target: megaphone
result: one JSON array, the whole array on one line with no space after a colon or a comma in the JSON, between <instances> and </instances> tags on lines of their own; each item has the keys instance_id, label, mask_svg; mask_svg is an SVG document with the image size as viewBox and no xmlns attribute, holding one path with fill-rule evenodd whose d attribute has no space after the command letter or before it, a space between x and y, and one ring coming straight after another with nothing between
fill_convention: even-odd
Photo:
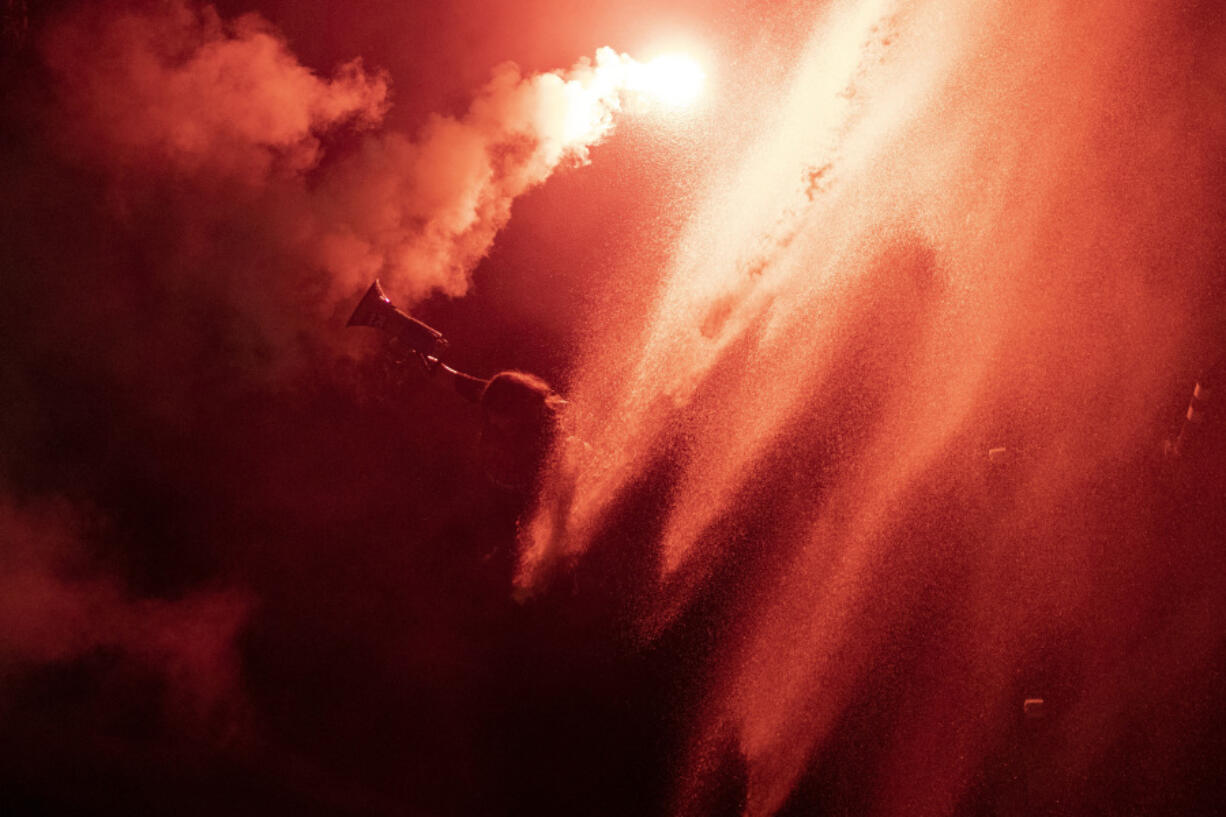
<instances>
[{"instance_id":1,"label":"megaphone","mask_svg":"<svg viewBox=\"0 0 1226 817\"><path fill-rule=\"evenodd\" d=\"M358 304L348 321L347 326L370 326L390 334L415 351L425 359L438 357L447 346L447 342L442 333L394 306L384 292L377 278Z\"/></svg>"}]
</instances>

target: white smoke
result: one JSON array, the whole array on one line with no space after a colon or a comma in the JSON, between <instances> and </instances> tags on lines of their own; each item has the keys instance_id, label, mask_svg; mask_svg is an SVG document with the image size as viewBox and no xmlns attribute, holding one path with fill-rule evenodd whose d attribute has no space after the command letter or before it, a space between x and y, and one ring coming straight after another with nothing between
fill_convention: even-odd
<instances>
[{"instance_id":1,"label":"white smoke","mask_svg":"<svg viewBox=\"0 0 1226 817\"><path fill-rule=\"evenodd\" d=\"M389 76L365 68L359 58L342 65L326 80L299 62L270 23L253 14L226 21L212 6L178 0L153 6L109 2L81 8L47 32L42 51L58 83L55 107L56 139L67 156L110 177L118 213L126 218L151 186L170 192L156 197L156 208L173 212L185 237L217 235L216 224L245 230L241 254L210 265L210 277L222 266L232 283L250 266L261 283L234 286L233 302L246 303L252 291L269 285L268 260L285 262L280 282L288 292L308 287L328 307L381 276L396 299L408 302L435 291L457 296L467 291L470 274L510 218L513 201L560 168L586 164L591 149L611 133L616 115L630 102L656 93L665 102L678 93L676 65L644 65L607 47L563 70L527 75L511 62L497 66L461 116L433 115L413 134L380 129L391 100ZM365 135L351 155L326 157L322 138L346 130ZM326 273L322 295L310 270Z\"/></svg>"},{"instance_id":2,"label":"white smoke","mask_svg":"<svg viewBox=\"0 0 1226 817\"><path fill-rule=\"evenodd\" d=\"M514 199L546 180L557 168L589 162L589 150L609 135L633 85L640 84L641 66L628 56L602 47L593 60L585 58L568 70L526 76L511 62L497 66L489 83L477 93L466 113L459 117L433 115L413 139L397 133L368 138L358 155L334 169L314 200L319 221L319 258L345 286L380 275L405 298L412 299L435 290L458 296L467 290L470 271L489 251L498 232L508 223Z\"/></svg>"}]
</instances>

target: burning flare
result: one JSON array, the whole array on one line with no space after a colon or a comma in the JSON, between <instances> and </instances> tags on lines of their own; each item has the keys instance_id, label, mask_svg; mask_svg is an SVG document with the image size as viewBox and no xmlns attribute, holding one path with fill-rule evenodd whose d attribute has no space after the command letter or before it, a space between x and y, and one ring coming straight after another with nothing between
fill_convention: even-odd
<instances>
[{"instance_id":1,"label":"burning flare","mask_svg":"<svg viewBox=\"0 0 1226 817\"><path fill-rule=\"evenodd\" d=\"M692 104L701 92L706 76L700 65L694 59L682 54L667 54L655 58L645 64L634 63L630 86L634 90L643 92L670 107L683 107Z\"/></svg>"}]
</instances>

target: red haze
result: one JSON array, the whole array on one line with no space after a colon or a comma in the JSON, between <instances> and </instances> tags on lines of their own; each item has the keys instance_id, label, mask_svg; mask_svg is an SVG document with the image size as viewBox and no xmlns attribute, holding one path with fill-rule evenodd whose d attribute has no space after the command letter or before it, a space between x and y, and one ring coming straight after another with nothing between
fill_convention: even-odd
<instances>
[{"instance_id":1,"label":"red haze","mask_svg":"<svg viewBox=\"0 0 1226 817\"><path fill-rule=\"evenodd\" d=\"M1214 685L1223 672L1223 435L1211 415L1181 461L1161 460L1196 376L1222 352L1226 32L1215 4L854 0L822 4L518 4L221 2L6 3L0 213L0 645L6 741L0 756L0 812L364 814L1185 814L1217 808L1226 719ZM520 501L482 482L474 448L480 413L341 326L372 276L452 339L456 364L480 374L520 365L566 387L573 430L539 496ZM708 94L687 113L634 115L613 53L574 62L607 42L647 58L675 45L706 59ZM1043 697L1045 718L1025 718L1022 700Z\"/></svg>"},{"instance_id":2,"label":"red haze","mask_svg":"<svg viewBox=\"0 0 1226 817\"><path fill-rule=\"evenodd\" d=\"M194 726L230 729L243 706L235 639L249 612L250 600L238 591L199 591L175 600L139 599L126 592L119 581L91 562L89 543L84 540L82 517L63 502L42 502L34 507L20 507L7 500L0 508L0 540L5 544L0 559L0 663L8 673L51 663L66 663L98 651L115 650L161 676L167 685L166 705L170 715L184 718Z\"/></svg>"}]
</instances>

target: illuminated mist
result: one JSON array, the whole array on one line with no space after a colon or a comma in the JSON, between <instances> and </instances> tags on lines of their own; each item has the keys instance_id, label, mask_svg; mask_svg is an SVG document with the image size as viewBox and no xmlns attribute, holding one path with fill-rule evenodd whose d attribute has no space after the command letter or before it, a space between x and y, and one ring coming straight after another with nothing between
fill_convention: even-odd
<instances>
[{"instance_id":1,"label":"illuminated mist","mask_svg":"<svg viewBox=\"0 0 1226 817\"><path fill-rule=\"evenodd\" d=\"M1216 0L706 2L328 3L323 0L13 0L0 9L0 187L0 813L365 815L883 815L1198 814L1213 806L1226 747L1221 681L1226 659L1226 476L1221 414L1177 458L1163 457L1196 381L1226 350L1226 22ZM377 275L395 302L448 333L455 366L482 376L515 366L541 374L568 398L563 434L535 496L510 495L483 480L478 452L482 410L432 383L411 358L344 320Z\"/></svg>"},{"instance_id":2,"label":"illuminated mist","mask_svg":"<svg viewBox=\"0 0 1226 817\"><path fill-rule=\"evenodd\" d=\"M659 293L591 340L573 391L576 433L590 449L564 449L524 537L518 585L527 596L618 547L648 578L624 589L630 625L647 643L688 627L719 628L678 785L677 810L702 814L703 795L729 773L720 751L743 758L747 815L778 814L806 773L823 775L824 747L852 734L868 700L892 715L857 737L879 743L852 814L950 814L984 781L1001 746L1041 740L1032 805L1103 796L1090 780L1137 731L1134 793L1156 790L1181 765L1203 701L1208 661L1223 645L1221 557L1158 534L1167 517L1157 472L1174 383L1213 360L1221 310L1225 53L1220 28L1205 30L1164 3L1036 4L868 1L834 4L821 18L768 127L732 178L714 178L677 246ZM1058 714L1042 737L1018 736L1023 695L1049 696ZM1038 813L1002 788L995 813ZM643 327L629 348L611 341L626 323Z\"/></svg>"}]
</instances>

